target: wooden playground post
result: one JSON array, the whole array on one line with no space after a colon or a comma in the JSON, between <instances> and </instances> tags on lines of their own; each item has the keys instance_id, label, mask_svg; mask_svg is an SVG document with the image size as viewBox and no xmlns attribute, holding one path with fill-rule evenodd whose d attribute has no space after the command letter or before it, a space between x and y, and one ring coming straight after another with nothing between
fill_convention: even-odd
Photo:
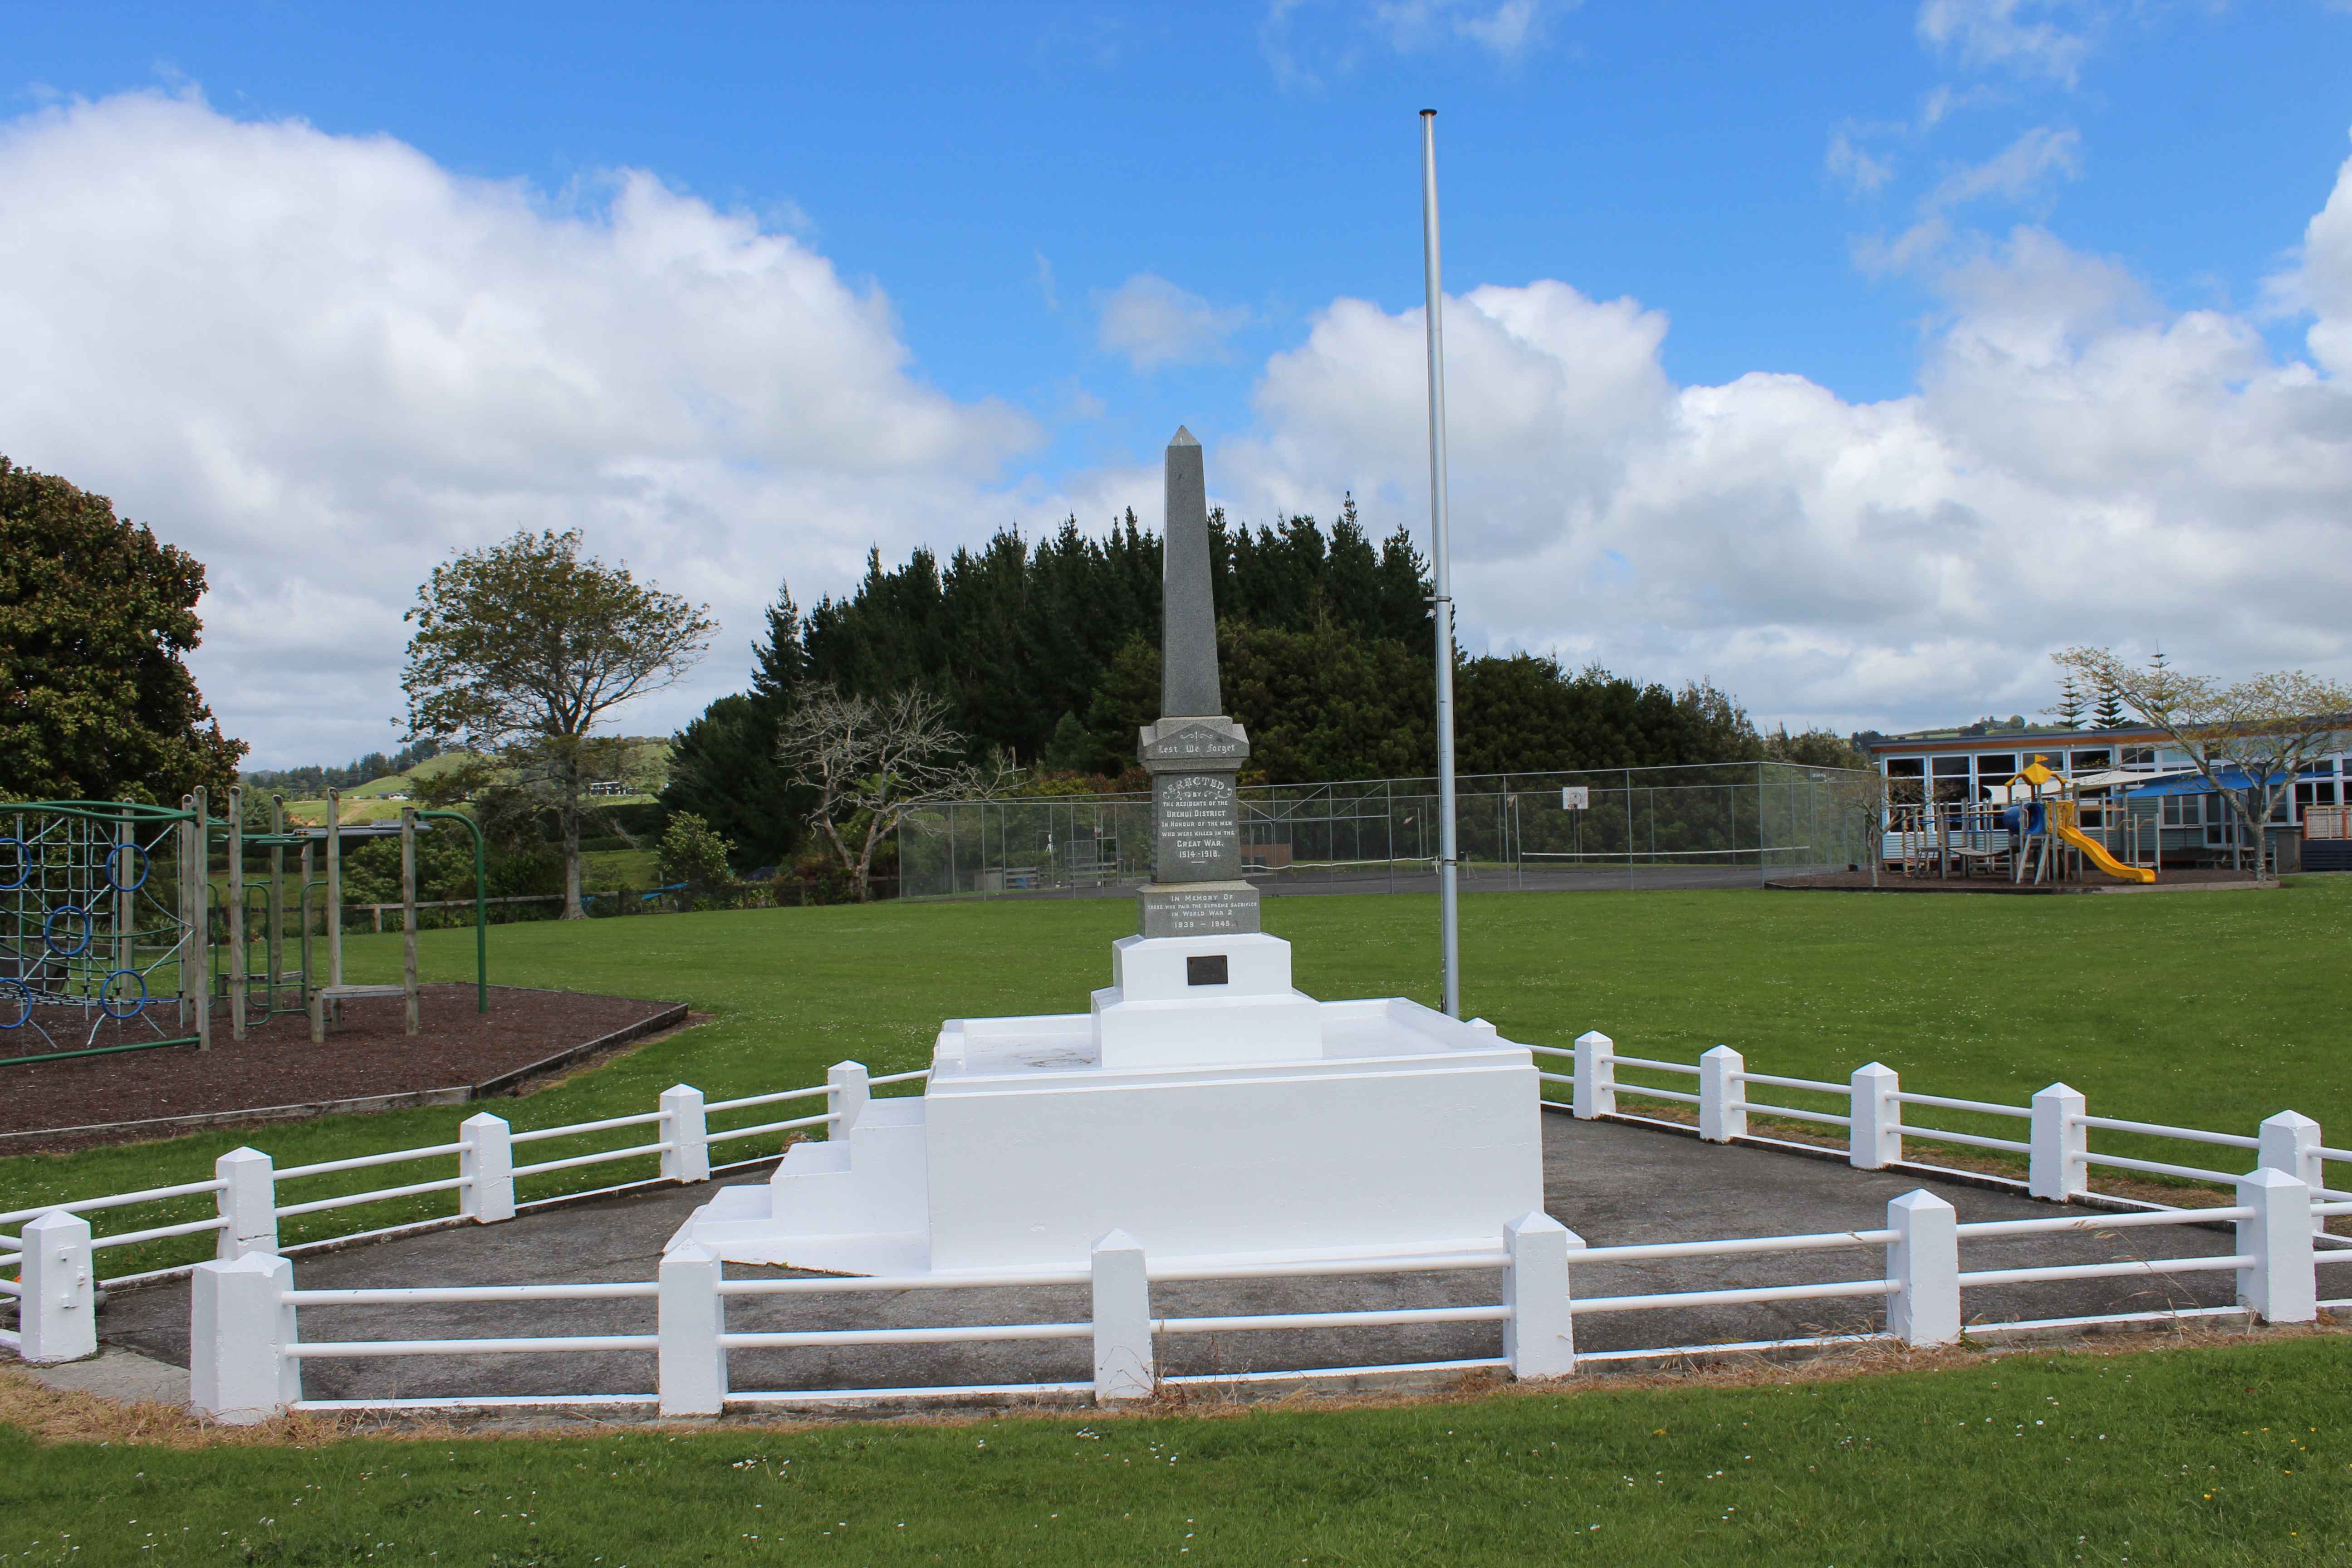
<instances>
[{"instance_id":1,"label":"wooden playground post","mask_svg":"<svg viewBox=\"0 0 2352 1568\"><path fill-rule=\"evenodd\" d=\"M227 792L227 853L226 905L227 934L231 961L227 984L233 1038L242 1042L247 1036L247 957L244 900L242 789L232 785Z\"/></svg>"},{"instance_id":2,"label":"wooden playground post","mask_svg":"<svg viewBox=\"0 0 2352 1568\"><path fill-rule=\"evenodd\" d=\"M267 977L265 1016L274 1016L278 1010L278 990L283 973L283 898L285 815L283 795L271 795L271 834L269 893L268 906L268 928L266 945Z\"/></svg>"},{"instance_id":3,"label":"wooden playground post","mask_svg":"<svg viewBox=\"0 0 2352 1568\"><path fill-rule=\"evenodd\" d=\"M311 931L309 915L308 889L310 885L313 857L312 846L306 839L299 851L298 902L299 909L299 990L301 1007L307 1013L311 983L312 951Z\"/></svg>"},{"instance_id":4,"label":"wooden playground post","mask_svg":"<svg viewBox=\"0 0 2352 1568\"><path fill-rule=\"evenodd\" d=\"M413 805L404 805L401 814L401 855L404 941L404 982L406 1035L416 1035L420 1028L415 863L416 811Z\"/></svg>"},{"instance_id":5,"label":"wooden playground post","mask_svg":"<svg viewBox=\"0 0 2352 1568\"><path fill-rule=\"evenodd\" d=\"M341 921L341 873L340 846L340 789L330 788L327 793L325 858L326 861L326 908L324 913L328 959L328 985L338 986L343 984Z\"/></svg>"}]
</instances>

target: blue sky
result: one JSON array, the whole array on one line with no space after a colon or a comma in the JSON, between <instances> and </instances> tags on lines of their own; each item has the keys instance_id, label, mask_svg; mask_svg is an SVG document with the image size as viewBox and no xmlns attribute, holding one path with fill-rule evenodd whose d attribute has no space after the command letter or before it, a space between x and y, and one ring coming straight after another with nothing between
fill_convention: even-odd
<instances>
[{"instance_id":1,"label":"blue sky","mask_svg":"<svg viewBox=\"0 0 2352 1568\"><path fill-rule=\"evenodd\" d=\"M2333 395L2336 370L2305 345L2328 290L2298 283L2305 233L2336 188L2352 126L2352 10L2306 0L2237 5L1930 0L1925 5L1402 3L1375 5L771 7L3 5L5 147L47 169L122 170L148 155L111 107L158 95L229 128L307 125L312 156L356 158L378 138L414 151L466 202L502 186L547 225L610 228L629 174L822 260L867 322L888 395L977 425L891 473L961 476L887 504L836 504L843 487L757 443L705 453L719 468L758 469L761 499L672 479L659 504L611 500L588 520L599 548L658 563L719 538L675 521L716 510L766 542L707 582L790 576L803 600L844 586L866 544L967 543L1001 521L1034 529L1151 498L1139 479L1178 422L1231 453L1224 499L1245 515L1330 508L1351 487L1381 525L1420 522L1398 421L1350 412L1335 302L1361 300L1394 324L1419 308L1417 110L1438 109L1450 294L1564 283L1574 296L1495 295L1491 310L1551 312L1510 341L1548 343L1571 426L1583 363L1622 353L1685 425L1705 389L1770 387L1886 453L1869 411L1985 373L1980 343L2015 359L2018 301L2066 295L2066 363L2115 322L2182 343L2219 321L2238 362L2201 371L2223 392L2302 365ZM2198 623L2189 602L2139 622L2110 618L2112 594L2004 606L1990 584L1956 596L1942 568L1860 636L1849 595L1688 580L1704 547L1648 559L1599 521L1639 540L1700 511L1744 539L1780 505L1725 486L1623 519L1625 474L1689 462L1612 436L1599 472L1545 470L1543 451L1580 437L1532 430L1517 458L1465 436L1465 551L1505 579L1549 561L1556 614L1502 592L1465 612L1495 646L1548 647L1661 679L1709 674L1771 718L1880 724L2039 706L2049 647L2090 638L2195 647L2216 668L2343 659L2341 637L2316 614L2299 637ZM257 564L302 535L282 496L309 483L262 434L224 438L236 460L184 451L185 409L110 444L0 401L0 452L107 491L135 516L219 543L211 690L271 757L341 746L328 691L272 678L289 650L229 624L301 591ZM334 504L353 525L448 547L502 513L532 523L563 510L508 473L460 503L374 491ZM2255 554L2326 526L2326 508L2286 517L2257 476L2206 475L2244 502ZM2106 562L2174 560L2176 524L2152 512L2091 552ZM42 301L56 275L0 266L0 298L51 321L62 353L79 329ZM647 327L627 330L645 375L716 399L704 362L666 363ZM1957 477L1986 467L1981 424L1932 416L1922 414ZM369 650L339 676L382 665L415 574L373 595ZM2085 494L2011 453L2000 464L2039 496ZM731 653L647 726L740 679ZM748 636L760 592L710 589L727 621ZM1634 602L1593 564L1629 561L1659 587ZM1906 487L1942 550L1938 506L1995 503ZM236 422L217 388L189 384L184 407ZM217 473L284 464L271 483L222 488ZM165 370L126 350L114 373L155 381ZM257 381L334 370L252 364ZM169 230L141 229L168 268ZM1802 510L1803 476L1774 481Z\"/></svg>"}]
</instances>

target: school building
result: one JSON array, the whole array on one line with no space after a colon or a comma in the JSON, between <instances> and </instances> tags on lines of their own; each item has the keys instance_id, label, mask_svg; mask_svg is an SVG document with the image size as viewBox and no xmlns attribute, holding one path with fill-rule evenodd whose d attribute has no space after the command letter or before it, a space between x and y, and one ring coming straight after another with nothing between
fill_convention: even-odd
<instances>
[{"instance_id":1,"label":"school building","mask_svg":"<svg viewBox=\"0 0 2352 1568\"><path fill-rule=\"evenodd\" d=\"M2029 726L2013 730L1979 725L1895 735L1865 732L1853 738L1887 780L1890 799L1897 802L1988 803L2034 758L2077 787L2086 829L2127 818L2158 838L2159 864L2184 867L2229 865L2238 848L2240 831L2231 811L2189 758L2159 731L2140 727L2105 730ZM2305 838L2306 817L2315 844L2300 844L2289 853L2302 868L2352 869L2352 839L2344 838L2345 816L2326 809L2352 805L2352 768L2341 746L2309 766L2269 817L2265 836L2274 855L2278 837Z\"/></svg>"}]
</instances>

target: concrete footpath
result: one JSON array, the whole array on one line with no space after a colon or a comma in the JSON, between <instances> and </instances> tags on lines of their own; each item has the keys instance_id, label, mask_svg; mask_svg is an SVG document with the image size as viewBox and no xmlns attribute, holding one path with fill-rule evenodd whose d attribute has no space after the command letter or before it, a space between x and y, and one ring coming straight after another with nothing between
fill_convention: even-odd
<instances>
[{"instance_id":1,"label":"concrete footpath","mask_svg":"<svg viewBox=\"0 0 2352 1568\"><path fill-rule=\"evenodd\" d=\"M1872 1172L1768 1149L1711 1145L1660 1130L1545 1115L1548 1210L1593 1246L1882 1228L1887 1200L1922 1186L1954 1204L1962 1222L2099 1214L1911 1173ZM651 1280L664 1242L713 1189L701 1185L555 1209L491 1226L452 1229L295 1260L296 1282L305 1289ZM1089 1379L1092 1361L1086 1340L939 1346L833 1347L732 1352L730 1378L734 1390L859 1389ZM304 1393L312 1398L476 1397L651 1392L656 1370L649 1352L323 1359L304 1363ZM1163 1371L1171 1374L1262 1372L1492 1356L1500 1353L1500 1324L1480 1323L1162 1337ZM730 1301L729 1329L737 1331L1087 1321L1086 1288L843 1293ZM646 1300L303 1309L305 1341L653 1332L655 1304ZM1868 1331L1884 1326L1877 1302L1846 1300L1584 1314L1576 1322L1579 1352L1716 1344ZM1156 1314L1198 1316L1494 1303L1498 1277L1486 1272L1158 1286ZM1881 1278L1883 1247L1576 1268L1574 1293L1592 1297ZM2225 1306L2234 1301L2234 1274L2213 1271L1972 1289L1963 1301L1970 1323ZM44 1374L63 1386L95 1378L162 1394L188 1363L189 1288L177 1281L114 1295L99 1320L111 1356ZM2224 1225L2109 1230L1963 1244L1964 1270L2230 1255L2234 1237ZM786 1271L730 1265L730 1278L788 1278Z\"/></svg>"}]
</instances>

